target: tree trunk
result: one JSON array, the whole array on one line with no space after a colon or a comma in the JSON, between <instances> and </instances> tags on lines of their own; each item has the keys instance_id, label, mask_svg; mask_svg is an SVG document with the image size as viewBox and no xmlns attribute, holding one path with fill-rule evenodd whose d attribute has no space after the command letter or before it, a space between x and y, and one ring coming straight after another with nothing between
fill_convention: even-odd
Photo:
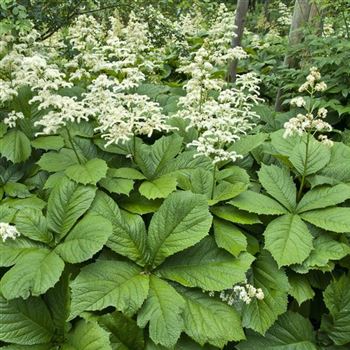
<instances>
[{"instance_id":1,"label":"tree trunk","mask_svg":"<svg viewBox=\"0 0 350 350\"><path fill-rule=\"evenodd\" d=\"M322 14L319 8L316 3L312 3L310 10L309 16L309 20L308 21L310 25L314 30L314 33L318 35L321 35L322 33Z\"/></svg>"},{"instance_id":2,"label":"tree trunk","mask_svg":"<svg viewBox=\"0 0 350 350\"><path fill-rule=\"evenodd\" d=\"M292 47L300 43L303 39L303 29L308 22L310 13L311 5L310 0L295 0L292 21L289 34L289 47ZM283 64L286 67L296 67L297 63L297 58L287 53L285 56ZM280 87L277 93L275 107L275 111L281 111L282 98L282 91Z\"/></svg>"},{"instance_id":3,"label":"tree trunk","mask_svg":"<svg viewBox=\"0 0 350 350\"><path fill-rule=\"evenodd\" d=\"M264 15L267 22L270 22L270 18L269 5L269 1L271 0L265 0L264 5Z\"/></svg>"},{"instance_id":4,"label":"tree trunk","mask_svg":"<svg viewBox=\"0 0 350 350\"><path fill-rule=\"evenodd\" d=\"M235 20L235 24L236 28L232 38L232 41L231 46L234 48L241 45L242 38L245 25L245 22L249 4L249 0L238 0L237 5ZM231 82L235 82L237 73L237 66L238 62L239 61L235 60L229 63L229 77Z\"/></svg>"}]
</instances>

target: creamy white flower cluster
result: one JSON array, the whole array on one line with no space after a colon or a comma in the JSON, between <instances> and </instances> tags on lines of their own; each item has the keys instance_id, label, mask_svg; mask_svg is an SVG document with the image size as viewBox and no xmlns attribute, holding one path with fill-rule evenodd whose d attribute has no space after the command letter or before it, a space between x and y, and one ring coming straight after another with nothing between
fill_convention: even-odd
<instances>
[{"instance_id":1,"label":"creamy white flower cluster","mask_svg":"<svg viewBox=\"0 0 350 350\"><path fill-rule=\"evenodd\" d=\"M162 114L160 106L156 103L150 100L147 96L135 94L127 94L120 91L120 87L117 80L110 78L101 73L88 87L88 91L84 96L83 102L85 107L86 113L90 116L96 117L99 125L95 130L102 133L102 137L107 140L106 146L113 143L125 142L135 135L146 135L150 138L155 130L166 132L174 128L167 124L168 117Z\"/></svg>"},{"instance_id":2,"label":"creamy white flower cluster","mask_svg":"<svg viewBox=\"0 0 350 350\"><path fill-rule=\"evenodd\" d=\"M15 240L20 234L15 226L4 222L0 222L0 236L4 243L8 238Z\"/></svg>"},{"instance_id":3,"label":"creamy white flower cluster","mask_svg":"<svg viewBox=\"0 0 350 350\"><path fill-rule=\"evenodd\" d=\"M235 152L227 150L228 147L254 126L254 122L259 116L251 109L260 101L258 84L260 81L254 73L248 73L237 77L236 86L230 89L225 89L227 84L223 80L217 79L211 79L209 75L205 76L203 80L193 78L186 85L187 95L179 100L184 108L177 114L189 121L188 129L192 127L198 130L200 137L188 144L188 147L194 147L197 151L196 156L204 155L212 159L213 164L227 160L235 161L242 157ZM217 98L212 98L209 91L216 90L220 92ZM209 67L209 63L202 65Z\"/></svg>"},{"instance_id":4,"label":"creamy white flower cluster","mask_svg":"<svg viewBox=\"0 0 350 350\"><path fill-rule=\"evenodd\" d=\"M110 27L109 32L91 16L79 16L74 26L70 27L68 38L56 34L53 44L60 49L65 48L64 40L69 42L74 54L71 59L63 58L60 67L53 63L57 58L47 46L41 43L35 44L36 37L32 34L19 39L19 44L15 44L12 37L5 38L0 46L5 52L0 64L2 76L10 78L0 80L0 103L9 101L18 94L18 89L25 85L30 87L35 96L30 101L42 116L35 124L43 129L36 134L55 134L69 122L80 122L91 117L96 118L99 124L96 128L109 143L125 142L133 135L152 135L154 130L167 131L172 128L166 124L167 118L162 112L158 104L151 101L148 97L135 94L128 94L126 90L138 86L145 77L143 72L153 68L149 61L142 55L150 48L148 25L139 21L132 12L127 26L123 26L117 16L110 18ZM63 95L57 91L62 88L75 86L73 81L78 79L88 90L81 98ZM11 111L3 121L10 127L15 127L18 120L24 118L23 113Z\"/></svg>"},{"instance_id":5,"label":"creamy white flower cluster","mask_svg":"<svg viewBox=\"0 0 350 350\"><path fill-rule=\"evenodd\" d=\"M305 115L300 113L295 117L291 118L289 121L284 124L285 131L283 137L286 138L290 136L296 135L301 136L305 133L310 132L328 132L332 131L332 126L327 122L319 118L324 118L327 114L327 110L324 108L319 109L316 117L311 113L306 113ZM329 146L333 145L332 141L328 139L326 135L321 135L317 138L323 143Z\"/></svg>"},{"instance_id":6,"label":"creamy white flower cluster","mask_svg":"<svg viewBox=\"0 0 350 350\"><path fill-rule=\"evenodd\" d=\"M278 1L278 11L279 15L276 21L281 27L289 27L292 21L292 14L291 10L287 7L288 6L281 1Z\"/></svg>"},{"instance_id":7,"label":"creamy white flower cluster","mask_svg":"<svg viewBox=\"0 0 350 350\"><path fill-rule=\"evenodd\" d=\"M154 64L149 58L147 54L152 47L147 24L139 20L132 11L129 17L128 25L124 26L117 15L109 17L110 28L105 35L105 28L94 19L94 17L85 15L79 16L69 31L68 39L77 54L70 60L65 65L70 72L70 81L92 78L100 73L111 72L118 77L121 89L128 89L138 86L145 78L144 72L151 72L154 68Z\"/></svg>"},{"instance_id":8,"label":"creamy white flower cluster","mask_svg":"<svg viewBox=\"0 0 350 350\"><path fill-rule=\"evenodd\" d=\"M219 292L219 298L224 302L231 306L238 302L242 302L246 304L250 304L254 298L258 300L263 300L265 296L263 290L260 288L256 288L250 284L245 281L244 283L233 286L233 288L223 291ZM208 293L210 297L215 297L215 292L211 291Z\"/></svg>"},{"instance_id":9,"label":"creamy white flower cluster","mask_svg":"<svg viewBox=\"0 0 350 350\"><path fill-rule=\"evenodd\" d=\"M188 75L189 79L185 85L186 95L179 99L179 104L181 108L175 116L189 120L188 129L193 127L200 133L197 139L188 144L188 147L194 147L197 152L196 156L204 155L211 158L214 164L226 160L234 161L242 156L233 151L229 151L228 147L239 138L239 135L246 133L253 125L253 121L257 116L252 107L260 101L258 85L260 81L254 73L250 73L238 76L234 87L230 87L224 77L216 77L217 66L226 65L231 60L247 58L247 53L240 47L230 48L231 37L234 27L231 15L224 5L221 5L216 18L208 30L208 38L204 40L203 45L195 52L193 57L184 59L179 71Z\"/></svg>"},{"instance_id":10,"label":"creamy white flower cluster","mask_svg":"<svg viewBox=\"0 0 350 350\"><path fill-rule=\"evenodd\" d=\"M41 51L40 44L33 44L34 39L39 35L33 29L33 33L19 37L18 43L11 42L11 37L8 38L6 53L0 61L0 75L7 78L0 79L0 105L11 100L18 95L18 89L23 86L30 86L33 91L44 90L57 90L62 87L71 86L65 80L63 74L56 65L48 63L44 52Z\"/></svg>"},{"instance_id":11,"label":"creamy white flower cluster","mask_svg":"<svg viewBox=\"0 0 350 350\"><path fill-rule=\"evenodd\" d=\"M291 99L290 104L297 107L307 109L305 114L299 113L284 124L285 131L283 135L284 138L295 135L301 136L305 133L328 132L332 132L332 126L324 120L328 113L327 109L323 107L319 108L316 114L314 113L315 105L307 104L306 100L303 97L299 96ZM310 74L307 76L306 81L298 90L301 92L305 91L309 93L311 100L315 92L324 91L326 84L320 80L321 76L317 68L313 67L310 70ZM318 139L324 144L331 147L334 143L325 135L319 135Z\"/></svg>"},{"instance_id":12,"label":"creamy white flower cluster","mask_svg":"<svg viewBox=\"0 0 350 350\"><path fill-rule=\"evenodd\" d=\"M18 89L28 85L35 96L28 102L37 105L38 110L50 110L38 124L46 126L44 133L56 132L59 126L65 124L66 119L71 120L75 119L76 112L77 108L75 98L65 97L58 94L57 90L66 87L71 87L74 85L66 81L66 77L56 64L51 63L43 45L35 42L38 34L34 29L29 35L19 37L18 43L8 42L7 52L0 61L0 70L4 79L0 79L0 105L12 100L18 93ZM4 121L9 127L15 127L17 120L25 118L22 112L10 111Z\"/></svg>"}]
</instances>

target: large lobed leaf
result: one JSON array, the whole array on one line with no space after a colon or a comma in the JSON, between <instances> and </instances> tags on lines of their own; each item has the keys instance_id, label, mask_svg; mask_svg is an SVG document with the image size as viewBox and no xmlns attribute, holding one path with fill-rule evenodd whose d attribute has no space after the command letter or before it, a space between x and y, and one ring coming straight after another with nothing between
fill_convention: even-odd
<instances>
[{"instance_id":1,"label":"large lobed leaf","mask_svg":"<svg viewBox=\"0 0 350 350\"><path fill-rule=\"evenodd\" d=\"M237 345L237 349L242 350L255 350L259 349L272 350L316 350L318 349L315 343L315 335L313 331L312 325L309 321L298 314L290 311L279 317L278 321L270 329L265 336L263 336L253 332L248 332L247 337L247 341L241 343Z\"/></svg>"},{"instance_id":2,"label":"large lobed leaf","mask_svg":"<svg viewBox=\"0 0 350 350\"><path fill-rule=\"evenodd\" d=\"M264 299L262 300L253 299L251 303L243 306L242 322L243 326L251 329L263 335L272 326L279 316L287 310L288 297L287 293L290 288L287 277L283 269L279 269L276 263L267 251L263 251L252 265L252 275L250 278L249 282L257 288L262 288L264 295Z\"/></svg>"},{"instance_id":3,"label":"large lobed leaf","mask_svg":"<svg viewBox=\"0 0 350 350\"><path fill-rule=\"evenodd\" d=\"M183 322L181 314L185 305L184 300L174 288L166 282L155 276L150 276L149 292L148 297L138 315L137 323L141 327L145 327L149 321L149 333L151 338L155 344L160 344L166 347L171 347L175 345L178 340L183 329Z\"/></svg>"},{"instance_id":4,"label":"large lobed leaf","mask_svg":"<svg viewBox=\"0 0 350 350\"><path fill-rule=\"evenodd\" d=\"M90 311L101 310L109 306L113 306L120 311L133 314L139 309L146 298L148 293L148 289L149 279L147 275L143 274L141 268L131 263L116 261L99 261L84 267L72 284L72 290L71 319L85 311Z\"/></svg>"},{"instance_id":5,"label":"large lobed leaf","mask_svg":"<svg viewBox=\"0 0 350 350\"><path fill-rule=\"evenodd\" d=\"M19 299L8 301L1 296L0 297L0 340L11 343L25 345L39 344L49 342L53 336L54 330L49 311L43 301L39 298L30 298L26 300Z\"/></svg>"},{"instance_id":6,"label":"large lobed leaf","mask_svg":"<svg viewBox=\"0 0 350 350\"><path fill-rule=\"evenodd\" d=\"M350 277L346 275L342 275L338 280L334 280L326 289L323 295L325 303L330 312L331 318L324 327L328 333L330 338L338 345L344 345L350 343Z\"/></svg>"},{"instance_id":7,"label":"large lobed leaf","mask_svg":"<svg viewBox=\"0 0 350 350\"><path fill-rule=\"evenodd\" d=\"M289 173L285 168L281 168L277 166L273 165L267 166L263 164L259 172L259 179L263 187L264 187L268 194L275 198L277 200L290 211L294 210L296 206L296 187Z\"/></svg>"},{"instance_id":8,"label":"large lobed leaf","mask_svg":"<svg viewBox=\"0 0 350 350\"><path fill-rule=\"evenodd\" d=\"M109 237L112 233L112 225L109 220L95 213L87 213L69 233L61 243L55 248L55 252L60 255L63 260L72 264L81 262L89 259L103 247Z\"/></svg>"},{"instance_id":9,"label":"large lobed leaf","mask_svg":"<svg viewBox=\"0 0 350 350\"><path fill-rule=\"evenodd\" d=\"M154 267L165 261L165 258L173 254L191 246L199 241L208 234L212 220L205 197L201 195L193 194L189 192L177 192L172 194L165 200L160 208L153 216L149 227L148 240L148 244L150 251L150 261Z\"/></svg>"},{"instance_id":10,"label":"large lobed leaf","mask_svg":"<svg viewBox=\"0 0 350 350\"><path fill-rule=\"evenodd\" d=\"M96 189L91 186L85 186L77 184L65 178L63 178L53 189L49 197L48 204L48 209L47 216L49 228L58 234L60 238L64 237L69 231L80 217L88 210L95 196Z\"/></svg>"},{"instance_id":11,"label":"large lobed leaf","mask_svg":"<svg viewBox=\"0 0 350 350\"><path fill-rule=\"evenodd\" d=\"M36 248L19 257L15 266L5 273L0 282L0 288L4 297L8 299L14 299L20 297L26 299L31 295L36 296L43 294L57 283L61 275L64 268L64 261L53 251L43 248Z\"/></svg>"},{"instance_id":12,"label":"large lobed leaf","mask_svg":"<svg viewBox=\"0 0 350 350\"><path fill-rule=\"evenodd\" d=\"M242 253L236 259L227 252L217 247L213 237L206 237L196 245L167 259L162 265L158 271L162 277L170 279L188 287L199 287L205 290L214 291L219 291L230 288L235 284L244 281L246 273L255 257L247 253Z\"/></svg>"},{"instance_id":13,"label":"large lobed leaf","mask_svg":"<svg viewBox=\"0 0 350 350\"><path fill-rule=\"evenodd\" d=\"M147 231L143 220L140 215L133 214L120 210L115 201L105 193L98 191L95 199L92 205L91 210L111 221L113 227L113 231L108 240L106 245L111 249L119 254L129 257L132 260L140 264L144 264L147 256L146 247Z\"/></svg>"},{"instance_id":14,"label":"large lobed leaf","mask_svg":"<svg viewBox=\"0 0 350 350\"><path fill-rule=\"evenodd\" d=\"M268 224L264 232L265 242L265 248L270 251L279 266L292 265L290 264L302 263L309 255L313 247L312 243L313 238L306 225L298 215L287 214L274 220Z\"/></svg>"},{"instance_id":15,"label":"large lobed leaf","mask_svg":"<svg viewBox=\"0 0 350 350\"><path fill-rule=\"evenodd\" d=\"M183 314L184 324L184 332L202 346L206 343L209 343L220 348L221 348L230 341L238 341L245 338L239 315L235 309L222 302L210 297L199 291L190 290L182 288L178 288L179 292L185 300L186 304Z\"/></svg>"}]
</instances>

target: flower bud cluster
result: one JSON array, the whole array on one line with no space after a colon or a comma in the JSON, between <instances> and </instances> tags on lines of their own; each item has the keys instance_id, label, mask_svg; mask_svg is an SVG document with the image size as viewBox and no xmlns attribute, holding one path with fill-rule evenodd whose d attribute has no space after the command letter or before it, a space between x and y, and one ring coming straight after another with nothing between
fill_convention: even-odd
<instances>
[{"instance_id":1,"label":"flower bud cluster","mask_svg":"<svg viewBox=\"0 0 350 350\"><path fill-rule=\"evenodd\" d=\"M306 78L306 82L302 84L299 88L298 92L308 92L311 94L315 92L315 91L320 92L324 92L327 88L326 82L320 81L321 77L320 73L316 67L312 67L311 66L309 75Z\"/></svg>"},{"instance_id":2,"label":"flower bud cluster","mask_svg":"<svg viewBox=\"0 0 350 350\"><path fill-rule=\"evenodd\" d=\"M333 128L325 119L328 113L327 109L323 107L319 108L315 114L316 105L315 102L312 106L312 99L315 92L324 91L327 87L324 82L320 81L321 75L317 68L311 66L310 73L306 78L306 82L299 87L299 92L303 92L305 91L310 95L308 104L305 99L306 98L300 96L291 99L290 104L297 107L306 109L306 113L298 113L297 116L292 118L283 125L285 130L283 136L285 138L296 135L301 136L305 133L312 134L323 132L331 132ZM327 146L331 147L334 143L325 135L319 135L318 140Z\"/></svg>"},{"instance_id":3,"label":"flower bud cluster","mask_svg":"<svg viewBox=\"0 0 350 350\"><path fill-rule=\"evenodd\" d=\"M296 117L291 118L289 121L284 124L285 131L283 137L286 138L290 136L296 135L301 136L306 132L312 131L319 132L328 132L332 131L332 126L327 122L314 116L312 113L308 113L304 114L299 113ZM320 111L322 112L318 112L318 115L325 115L324 111Z\"/></svg>"},{"instance_id":4,"label":"flower bud cluster","mask_svg":"<svg viewBox=\"0 0 350 350\"><path fill-rule=\"evenodd\" d=\"M1 237L3 242L4 242L9 238L15 240L20 234L17 230L15 226L13 225L7 224L9 223L0 222L0 237Z\"/></svg>"},{"instance_id":5,"label":"flower bud cluster","mask_svg":"<svg viewBox=\"0 0 350 350\"><path fill-rule=\"evenodd\" d=\"M19 119L24 119L24 116L22 112L10 111L7 116L4 120L4 122L8 127L12 128L16 126L16 121Z\"/></svg>"}]
</instances>

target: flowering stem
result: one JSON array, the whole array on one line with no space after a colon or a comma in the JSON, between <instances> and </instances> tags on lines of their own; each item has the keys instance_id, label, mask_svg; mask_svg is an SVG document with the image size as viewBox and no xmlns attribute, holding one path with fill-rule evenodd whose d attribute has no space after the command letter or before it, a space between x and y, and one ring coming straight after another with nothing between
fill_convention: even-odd
<instances>
[{"instance_id":1,"label":"flowering stem","mask_svg":"<svg viewBox=\"0 0 350 350\"><path fill-rule=\"evenodd\" d=\"M136 158L136 137L134 133L133 138L133 159L135 162Z\"/></svg>"},{"instance_id":2,"label":"flowering stem","mask_svg":"<svg viewBox=\"0 0 350 350\"><path fill-rule=\"evenodd\" d=\"M307 134L306 146L306 150L304 166L303 173L299 190L297 196L297 201L299 201L301 197L303 189L305 183L305 179L307 171L308 163L309 151L310 133L309 131Z\"/></svg>"},{"instance_id":3,"label":"flowering stem","mask_svg":"<svg viewBox=\"0 0 350 350\"><path fill-rule=\"evenodd\" d=\"M75 154L79 164L83 164L82 163L79 156L74 144L72 137L68 128L69 127L65 127L67 132L70 143Z\"/></svg>"},{"instance_id":4,"label":"flowering stem","mask_svg":"<svg viewBox=\"0 0 350 350\"><path fill-rule=\"evenodd\" d=\"M214 195L215 186L216 182L216 171L217 167L216 164L214 164L213 169L213 179L212 186L211 195L211 199L213 199Z\"/></svg>"}]
</instances>

